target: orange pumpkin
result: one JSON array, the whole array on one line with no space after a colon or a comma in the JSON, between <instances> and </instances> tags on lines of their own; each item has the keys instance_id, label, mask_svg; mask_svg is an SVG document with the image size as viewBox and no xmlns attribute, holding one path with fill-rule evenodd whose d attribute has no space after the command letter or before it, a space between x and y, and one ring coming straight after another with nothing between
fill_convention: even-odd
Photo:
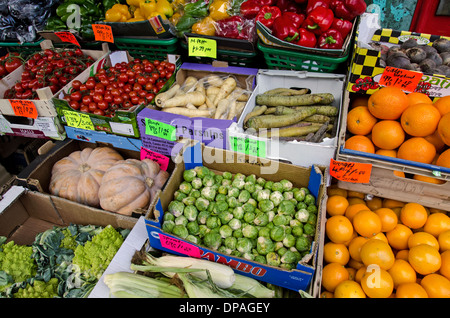
<instances>
[{"instance_id":1,"label":"orange pumpkin","mask_svg":"<svg viewBox=\"0 0 450 318\"><path fill-rule=\"evenodd\" d=\"M169 176L168 172L160 169L160 166L155 162L149 159L140 160L134 159L127 159L118 162L107 170L103 177L99 191L100 205L103 209L125 215L131 215L135 209L144 208L153 200L157 191L162 188Z\"/></svg>"},{"instance_id":2,"label":"orange pumpkin","mask_svg":"<svg viewBox=\"0 0 450 318\"><path fill-rule=\"evenodd\" d=\"M101 181L105 171L123 158L117 151L112 148L106 147L98 147L96 148L86 148L82 150L76 151L58 161L53 165L51 173L51 178L49 186L49 192L54 195L94 207L99 207L98 191L100 187Z\"/></svg>"}]
</instances>

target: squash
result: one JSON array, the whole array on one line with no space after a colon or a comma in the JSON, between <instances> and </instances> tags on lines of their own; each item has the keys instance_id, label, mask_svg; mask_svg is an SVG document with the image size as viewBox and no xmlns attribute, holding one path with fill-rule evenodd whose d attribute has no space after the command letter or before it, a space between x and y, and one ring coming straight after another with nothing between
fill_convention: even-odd
<instances>
[{"instance_id":1,"label":"squash","mask_svg":"<svg viewBox=\"0 0 450 318\"><path fill-rule=\"evenodd\" d=\"M127 159L118 162L108 169L104 175L100 186L99 193L100 206L105 210L125 215L131 215L134 210L147 207L154 198L157 191L162 188L169 176L168 172L160 169L159 164L149 159L138 160L136 159Z\"/></svg>"},{"instance_id":2,"label":"squash","mask_svg":"<svg viewBox=\"0 0 450 318\"><path fill-rule=\"evenodd\" d=\"M54 195L94 207L99 207L98 191L105 171L119 161L125 159L115 150L108 147L98 147L96 148L86 148L82 150L72 152L70 155L56 162L52 167L51 176L49 187L49 192Z\"/></svg>"}]
</instances>

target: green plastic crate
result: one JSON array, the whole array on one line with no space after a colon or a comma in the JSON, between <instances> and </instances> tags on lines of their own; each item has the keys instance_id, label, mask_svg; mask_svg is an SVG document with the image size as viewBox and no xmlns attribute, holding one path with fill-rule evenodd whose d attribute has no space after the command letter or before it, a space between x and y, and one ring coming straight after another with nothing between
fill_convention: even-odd
<instances>
[{"instance_id":1,"label":"green plastic crate","mask_svg":"<svg viewBox=\"0 0 450 318\"><path fill-rule=\"evenodd\" d=\"M257 47L263 54L266 63L269 69L290 70L305 71L316 72L331 73L337 69L341 64L347 61L349 54L349 52L345 55L341 57L335 57L304 53L285 49L266 46L258 40Z\"/></svg>"},{"instance_id":2,"label":"green plastic crate","mask_svg":"<svg viewBox=\"0 0 450 318\"><path fill-rule=\"evenodd\" d=\"M17 52L21 54L23 56L28 56L37 52L39 52L42 50L40 45L43 40L44 39L41 39L35 42L26 42L21 44L18 42L0 42L0 47L4 47L5 48L10 52Z\"/></svg>"},{"instance_id":3,"label":"green plastic crate","mask_svg":"<svg viewBox=\"0 0 450 318\"><path fill-rule=\"evenodd\" d=\"M131 56L137 58L142 58L163 60L167 58L167 54L178 54L178 38L160 39L154 39L115 37L114 39L114 43L118 50L128 51Z\"/></svg>"}]
</instances>

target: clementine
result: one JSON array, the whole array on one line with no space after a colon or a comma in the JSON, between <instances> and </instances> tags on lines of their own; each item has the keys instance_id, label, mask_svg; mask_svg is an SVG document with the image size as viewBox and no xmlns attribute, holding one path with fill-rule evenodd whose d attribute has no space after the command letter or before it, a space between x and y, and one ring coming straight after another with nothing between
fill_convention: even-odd
<instances>
[{"instance_id":1,"label":"clementine","mask_svg":"<svg viewBox=\"0 0 450 318\"><path fill-rule=\"evenodd\" d=\"M390 246L395 249L400 250L407 249L408 247L408 240L410 235L412 235L412 231L410 228L403 224L397 224L394 228L394 229L386 233L386 236L388 240Z\"/></svg>"},{"instance_id":2,"label":"clementine","mask_svg":"<svg viewBox=\"0 0 450 318\"><path fill-rule=\"evenodd\" d=\"M367 137L363 135L354 135L346 140L345 143L345 148L348 149L352 150L365 152L370 153L375 153L375 148L373 142Z\"/></svg>"},{"instance_id":3,"label":"clementine","mask_svg":"<svg viewBox=\"0 0 450 318\"><path fill-rule=\"evenodd\" d=\"M439 250L439 244L437 238L427 232L419 231L414 233L408 238L408 248L410 249L415 246L422 244L427 244Z\"/></svg>"},{"instance_id":4,"label":"clementine","mask_svg":"<svg viewBox=\"0 0 450 318\"><path fill-rule=\"evenodd\" d=\"M380 207L380 208L375 210L374 212L378 215L381 221L382 226L381 229L382 232L388 232L394 229L398 222L398 219L397 215L392 209L388 208L384 208Z\"/></svg>"},{"instance_id":5,"label":"clementine","mask_svg":"<svg viewBox=\"0 0 450 318\"><path fill-rule=\"evenodd\" d=\"M382 207L382 198L380 197L374 196L372 197L366 199L368 200L365 200L366 205L367 205L370 210L374 211Z\"/></svg>"},{"instance_id":6,"label":"clementine","mask_svg":"<svg viewBox=\"0 0 450 318\"><path fill-rule=\"evenodd\" d=\"M343 265L336 263L329 263L323 267L322 274L322 287L326 289L326 290L330 292L334 292L338 284L344 281L349 279L349 273Z\"/></svg>"},{"instance_id":7,"label":"clementine","mask_svg":"<svg viewBox=\"0 0 450 318\"><path fill-rule=\"evenodd\" d=\"M348 248L349 254L351 258L359 262L361 262L360 252L361 250L362 245L368 241L368 238L360 236L357 236L350 241Z\"/></svg>"},{"instance_id":8,"label":"clementine","mask_svg":"<svg viewBox=\"0 0 450 318\"><path fill-rule=\"evenodd\" d=\"M432 162L436 154L436 149L432 143L428 142L425 138L421 137L412 137L403 142L398 149L397 154L397 158L418 162L429 164Z\"/></svg>"},{"instance_id":9,"label":"clementine","mask_svg":"<svg viewBox=\"0 0 450 318\"><path fill-rule=\"evenodd\" d=\"M408 96L399 88L386 86L388 87L383 87L378 90L371 95L370 96L368 102L368 108L371 113L375 117L379 119L387 119L394 120L399 118L403 112L409 105Z\"/></svg>"},{"instance_id":10,"label":"clementine","mask_svg":"<svg viewBox=\"0 0 450 318\"><path fill-rule=\"evenodd\" d=\"M445 181L440 179L428 176L421 175L415 174L413 176L414 181L415 180L431 183L436 184L441 184L445 183Z\"/></svg>"},{"instance_id":11,"label":"clementine","mask_svg":"<svg viewBox=\"0 0 450 318\"><path fill-rule=\"evenodd\" d=\"M435 132L430 135L424 137L424 138L435 146L437 152L440 153L443 151L446 146L439 134L438 130L436 128Z\"/></svg>"},{"instance_id":12,"label":"clementine","mask_svg":"<svg viewBox=\"0 0 450 318\"><path fill-rule=\"evenodd\" d=\"M438 241L441 253L442 252L444 252L450 250L450 230L446 230L439 233L438 237Z\"/></svg>"},{"instance_id":13,"label":"clementine","mask_svg":"<svg viewBox=\"0 0 450 318\"><path fill-rule=\"evenodd\" d=\"M450 168L450 149L448 149L442 152L442 153L438 155L438 157L436 161L436 165L444 167Z\"/></svg>"},{"instance_id":14,"label":"clementine","mask_svg":"<svg viewBox=\"0 0 450 318\"><path fill-rule=\"evenodd\" d=\"M353 220L353 218L359 211L368 209L367 205L364 203L355 203L357 204L352 204L348 206L344 215L351 221Z\"/></svg>"},{"instance_id":15,"label":"clementine","mask_svg":"<svg viewBox=\"0 0 450 318\"><path fill-rule=\"evenodd\" d=\"M347 130L351 133L357 135L366 135L370 133L377 120L369 111L367 106L357 106L349 111L347 115Z\"/></svg>"},{"instance_id":16,"label":"clementine","mask_svg":"<svg viewBox=\"0 0 450 318\"><path fill-rule=\"evenodd\" d=\"M450 112L450 95L442 97L441 97L434 102L433 105L438 109L442 116L449 112Z\"/></svg>"},{"instance_id":17,"label":"clementine","mask_svg":"<svg viewBox=\"0 0 450 318\"><path fill-rule=\"evenodd\" d=\"M423 287L419 284L415 282L411 282L413 283L404 283L397 286L396 291L396 298L428 298L428 295Z\"/></svg>"},{"instance_id":18,"label":"clementine","mask_svg":"<svg viewBox=\"0 0 450 318\"><path fill-rule=\"evenodd\" d=\"M362 210L356 214L353 218L352 222L354 229L359 235L370 238L376 235L380 232L382 227L382 223L380 218L375 212L368 210Z\"/></svg>"},{"instance_id":19,"label":"clementine","mask_svg":"<svg viewBox=\"0 0 450 318\"><path fill-rule=\"evenodd\" d=\"M368 267L366 272L361 280L361 286L365 294L370 298L388 298L392 293L394 289L394 283L393 279L389 273L385 270L372 265L373 266Z\"/></svg>"},{"instance_id":20,"label":"clementine","mask_svg":"<svg viewBox=\"0 0 450 318\"><path fill-rule=\"evenodd\" d=\"M348 248L343 244L339 243L327 242L324 246L323 250L324 260L327 263L337 263L342 265L346 265L348 263L350 256Z\"/></svg>"},{"instance_id":21,"label":"clementine","mask_svg":"<svg viewBox=\"0 0 450 318\"><path fill-rule=\"evenodd\" d=\"M395 260L395 256L390 246L385 242L381 240L377 239L370 239L361 246L360 254L362 262L366 267L373 264L377 265L381 268L385 270L389 270L393 265Z\"/></svg>"},{"instance_id":22,"label":"clementine","mask_svg":"<svg viewBox=\"0 0 450 318\"><path fill-rule=\"evenodd\" d=\"M334 297L337 298L365 298L367 297L364 292L360 284L355 281L351 280L345 280L337 285L334 292Z\"/></svg>"},{"instance_id":23,"label":"clementine","mask_svg":"<svg viewBox=\"0 0 450 318\"><path fill-rule=\"evenodd\" d=\"M328 198L326 205L326 209L327 213L331 216L336 215L344 215L346 210L349 205L349 203L346 197L339 195L333 195Z\"/></svg>"},{"instance_id":24,"label":"clementine","mask_svg":"<svg viewBox=\"0 0 450 318\"><path fill-rule=\"evenodd\" d=\"M443 276L438 274L433 273L425 276L420 283L427 293L430 298L450 298L450 280Z\"/></svg>"},{"instance_id":25,"label":"clementine","mask_svg":"<svg viewBox=\"0 0 450 318\"><path fill-rule=\"evenodd\" d=\"M414 105L420 103L425 103L432 104L433 102L429 96L423 93L417 92L413 92L408 94L407 93L408 100L408 104L409 106Z\"/></svg>"},{"instance_id":26,"label":"clementine","mask_svg":"<svg viewBox=\"0 0 450 318\"><path fill-rule=\"evenodd\" d=\"M418 203L411 202L404 205L401 210L400 215L400 219L402 223L412 229L416 229L420 228L425 225L427 218L427 211L424 206Z\"/></svg>"},{"instance_id":27,"label":"clementine","mask_svg":"<svg viewBox=\"0 0 450 318\"><path fill-rule=\"evenodd\" d=\"M381 120L373 126L371 135L373 144L381 149L392 150L397 148L404 142L405 138L405 132L399 122L394 120Z\"/></svg>"},{"instance_id":28,"label":"clementine","mask_svg":"<svg viewBox=\"0 0 450 318\"><path fill-rule=\"evenodd\" d=\"M336 215L331 217L326 221L325 228L327 237L334 243L344 243L348 241L352 238L353 232L353 228L352 224L348 218L340 215Z\"/></svg>"},{"instance_id":29,"label":"clementine","mask_svg":"<svg viewBox=\"0 0 450 318\"><path fill-rule=\"evenodd\" d=\"M375 154L380 155L391 157L397 158L397 151L394 149L377 149L375 153Z\"/></svg>"},{"instance_id":30,"label":"clementine","mask_svg":"<svg viewBox=\"0 0 450 318\"><path fill-rule=\"evenodd\" d=\"M447 113L443 115L442 116L438 124L437 129L438 133L442 140L446 145L450 146L450 114L448 113Z\"/></svg>"},{"instance_id":31,"label":"clementine","mask_svg":"<svg viewBox=\"0 0 450 318\"><path fill-rule=\"evenodd\" d=\"M429 245L425 244L421 244L410 248L408 256L408 261L417 273L423 275L427 275L435 272L439 270L441 266L441 257L439 251L435 248Z\"/></svg>"},{"instance_id":32,"label":"clementine","mask_svg":"<svg viewBox=\"0 0 450 318\"><path fill-rule=\"evenodd\" d=\"M448 279L450 279L450 250L444 251L446 252L441 253L441 266L439 272L442 275Z\"/></svg>"},{"instance_id":33,"label":"clementine","mask_svg":"<svg viewBox=\"0 0 450 318\"><path fill-rule=\"evenodd\" d=\"M369 95L365 94L353 94L351 97L350 107L353 108L360 106L367 106L368 104Z\"/></svg>"},{"instance_id":34,"label":"clementine","mask_svg":"<svg viewBox=\"0 0 450 318\"><path fill-rule=\"evenodd\" d=\"M440 233L445 231L450 230L450 217L447 215L441 212L436 212L438 213L433 213L429 215L425 224L423 228L424 231L433 235L433 236L438 237Z\"/></svg>"}]
</instances>

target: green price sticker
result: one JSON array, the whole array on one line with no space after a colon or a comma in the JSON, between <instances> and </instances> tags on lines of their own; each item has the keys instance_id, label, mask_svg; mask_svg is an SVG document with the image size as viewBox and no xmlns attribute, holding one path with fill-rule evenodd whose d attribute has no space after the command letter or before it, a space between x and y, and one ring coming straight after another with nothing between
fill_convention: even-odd
<instances>
[{"instance_id":1,"label":"green price sticker","mask_svg":"<svg viewBox=\"0 0 450 318\"><path fill-rule=\"evenodd\" d=\"M266 142L258 140L249 138L234 137L230 137L231 150L236 152L243 153L247 155L254 156L262 158L266 158Z\"/></svg>"},{"instance_id":2,"label":"green price sticker","mask_svg":"<svg viewBox=\"0 0 450 318\"><path fill-rule=\"evenodd\" d=\"M188 48L188 55L191 56L204 57L217 58L217 44L216 40L211 39L199 38L189 37Z\"/></svg>"},{"instance_id":3,"label":"green price sticker","mask_svg":"<svg viewBox=\"0 0 450 318\"><path fill-rule=\"evenodd\" d=\"M76 128L79 128L89 130L95 130L89 115L87 114L79 113L77 112L64 110L63 113L65 117L68 126Z\"/></svg>"},{"instance_id":4,"label":"green price sticker","mask_svg":"<svg viewBox=\"0 0 450 318\"><path fill-rule=\"evenodd\" d=\"M171 141L175 141L176 139L176 127L175 127L171 125L147 118L145 118L145 134L158 137L161 138Z\"/></svg>"}]
</instances>

